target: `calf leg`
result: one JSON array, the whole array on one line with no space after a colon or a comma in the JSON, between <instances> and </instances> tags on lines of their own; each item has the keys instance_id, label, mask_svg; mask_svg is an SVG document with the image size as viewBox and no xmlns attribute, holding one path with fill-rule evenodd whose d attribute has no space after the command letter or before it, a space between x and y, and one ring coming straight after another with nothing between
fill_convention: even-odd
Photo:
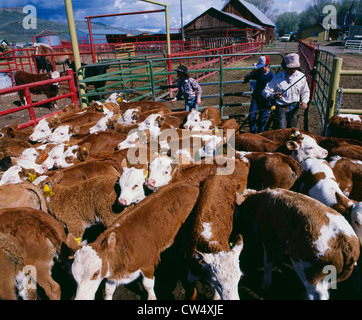
<instances>
[{"instance_id":1,"label":"calf leg","mask_svg":"<svg viewBox=\"0 0 362 320\"><path fill-rule=\"evenodd\" d=\"M48 263L36 263L35 265L37 272L37 282L44 290L50 300L60 300L61 296L61 290L59 284L52 279L51 274L51 263L47 262Z\"/></svg>"},{"instance_id":2,"label":"calf leg","mask_svg":"<svg viewBox=\"0 0 362 320\"><path fill-rule=\"evenodd\" d=\"M306 262L301 260L295 261L291 259L294 269L306 289L307 299L312 300L328 300L329 298L329 293L328 291L329 283L323 279L316 283L311 283L309 282L305 272L305 269L310 267L312 265L308 262Z\"/></svg>"},{"instance_id":3,"label":"calf leg","mask_svg":"<svg viewBox=\"0 0 362 320\"><path fill-rule=\"evenodd\" d=\"M104 297L105 300L112 300L114 292L117 286L118 285L114 282L110 281L107 280L105 284L105 288Z\"/></svg>"},{"instance_id":4,"label":"calf leg","mask_svg":"<svg viewBox=\"0 0 362 320\"><path fill-rule=\"evenodd\" d=\"M154 282L154 277L150 278L144 276L142 282L144 287L148 294L148 300L155 300L157 299L154 291L154 286L155 280Z\"/></svg>"},{"instance_id":5,"label":"calf leg","mask_svg":"<svg viewBox=\"0 0 362 320\"><path fill-rule=\"evenodd\" d=\"M272 271L274 263L276 256L276 252L275 248L272 248L264 245L264 275L263 279L262 288L264 290L266 290L270 288L272 284Z\"/></svg>"}]
</instances>

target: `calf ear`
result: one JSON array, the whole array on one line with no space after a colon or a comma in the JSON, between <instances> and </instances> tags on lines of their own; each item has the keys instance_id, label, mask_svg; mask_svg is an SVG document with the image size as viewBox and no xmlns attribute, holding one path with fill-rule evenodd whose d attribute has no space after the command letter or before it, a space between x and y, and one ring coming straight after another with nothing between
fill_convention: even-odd
<instances>
[{"instance_id":1,"label":"calf ear","mask_svg":"<svg viewBox=\"0 0 362 320\"><path fill-rule=\"evenodd\" d=\"M294 141L287 141L285 145L286 145L287 149L292 151L294 150L298 150L299 148L299 144Z\"/></svg>"},{"instance_id":2,"label":"calf ear","mask_svg":"<svg viewBox=\"0 0 362 320\"><path fill-rule=\"evenodd\" d=\"M111 232L107 239L108 245L110 249L114 249L116 246L116 242L117 242L116 238L116 234L113 232Z\"/></svg>"},{"instance_id":3,"label":"calf ear","mask_svg":"<svg viewBox=\"0 0 362 320\"><path fill-rule=\"evenodd\" d=\"M80 130L80 127L78 126L74 126L76 127L72 127L70 131L73 136L78 134Z\"/></svg>"}]
</instances>

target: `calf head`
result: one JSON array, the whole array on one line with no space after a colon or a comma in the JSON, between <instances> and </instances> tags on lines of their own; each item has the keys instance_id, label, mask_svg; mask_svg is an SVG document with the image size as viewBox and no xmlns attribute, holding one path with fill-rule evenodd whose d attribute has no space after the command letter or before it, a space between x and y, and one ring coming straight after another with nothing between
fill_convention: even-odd
<instances>
[{"instance_id":1,"label":"calf head","mask_svg":"<svg viewBox=\"0 0 362 320\"><path fill-rule=\"evenodd\" d=\"M361 246L362 244L362 202L358 202L358 203L353 204L352 208L351 206L350 222L353 228L356 233L360 243Z\"/></svg>"},{"instance_id":2,"label":"calf head","mask_svg":"<svg viewBox=\"0 0 362 320\"><path fill-rule=\"evenodd\" d=\"M123 168L123 172L119 180L120 189L121 189L120 197L118 198L118 202L123 206L127 206L133 203L137 203L143 200L146 196L143 187L146 179L147 171L147 166L142 167L144 168L138 169L134 167L129 168L125 167Z\"/></svg>"},{"instance_id":3,"label":"calf head","mask_svg":"<svg viewBox=\"0 0 362 320\"><path fill-rule=\"evenodd\" d=\"M326 158L328 155L328 151L325 149L319 146L314 138L306 134L301 134L297 131L295 134L295 140L290 141L286 142L286 146L292 153L290 155L300 163L305 160L309 158L313 158L322 159Z\"/></svg>"},{"instance_id":4,"label":"calf head","mask_svg":"<svg viewBox=\"0 0 362 320\"><path fill-rule=\"evenodd\" d=\"M118 120L118 124L119 123L123 125L127 125L137 123L141 110L140 106L136 108L134 108L126 110Z\"/></svg>"},{"instance_id":5,"label":"calf head","mask_svg":"<svg viewBox=\"0 0 362 320\"><path fill-rule=\"evenodd\" d=\"M154 191L162 186L166 185L171 181L172 177L173 168L172 164L173 160L167 156L159 156L154 158L151 162L149 166L149 176L146 181L146 185L150 190Z\"/></svg>"},{"instance_id":6,"label":"calf head","mask_svg":"<svg viewBox=\"0 0 362 320\"><path fill-rule=\"evenodd\" d=\"M191 130L196 131L204 131L209 130L212 124L213 123L209 120L201 120L199 123L194 126L191 127Z\"/></svg>"},{"instance_id":7,"label":"calf head","mask_svg":"<svg viewBox=\"0 0 362 320\"><path fill-rule=\"evenodd\" d=\"M92 134L97 132L106 131L108 127L107 124L110 118L111 119L113 115L113 112L109 112L96 123L96 125L95 125L89 129L89 133Z\"/></svg>"},{"instance_id":8,"label":"calf head","mask_svg":"<svg viewBox=\"0 0 362 320\"><path fill-rule=\"evenodd\" d=\"M243 246L243 240L241 235L238 235L236 242L231 250L227 250L219 251L215 253L202 253L198 251L195 252L195 257L201 264L203 269L207 272L209 281L223 300L239 300L238 289L238 284L242 275L239 264L239 256Z\"/></svg>"},{"instance_id":9,"label":"calf head","mask_svg":"<svg viewBox=\"0 0 362 320\"><path fill-rule=\"evenodd\" d=\"M71 269L74 278L77 284L77 290L75 300L90 300L94 299L97 290L106 273L105 269L106 267L98 254L91 246L87 245L79 249L75 252L74 259Z\"/></svg>"},{"instance_id":10,"label":"calf head","mask_svg":"<svg viewBox=\"0 0 362 320\"><path fill-rule=\"evenodd\" d=\"M152 138L155 139L161 134L161 132L160 128L163 122L164 122L163 113L159 112L161 113L153 114L149 115L145 120L138 125L138 129L141 130L149 130L150 133Z\"/></svg>"},{"instance_id":11,"label":"calf head","mask_svg":"<svg viewBox=\"0 0 362 320\"><path fill-rule=\"evenodd\" d=\"M60 126L54 130L54 132L46 137L46 140L51 143L54 143L58 144L66 142L70 140L71 136L77 135L79 132L79 126L74 127L70 125L62 125Z\"/></svg>"},{"instance_id":12,"label":"calf head","mask_svg":"<svg viewBox=\"0 0 362 320\"><path fill-rule=\"evenodd\" d=\"M192 110L188 116L187 115L187 119L184 125L182 126L186 129L191 130L193 130L191 129L201 121L200 116L201 113L200 112L195 110L196 109L192 109Z\"/></svg>"},{"instance_id":13,"label":"calf head","mask_svg":"<svg viewBox=\"0 0 362 320\"><path fill-rule=\"evenodd\" d=\"M29 136L29 140L32 142L43 142L43 143L47 142L47 137L51 135L52 133L51 127L47 119L43 119L41 120L40 120L33 130L33 133Z\"/></svg>"}]
</instances>

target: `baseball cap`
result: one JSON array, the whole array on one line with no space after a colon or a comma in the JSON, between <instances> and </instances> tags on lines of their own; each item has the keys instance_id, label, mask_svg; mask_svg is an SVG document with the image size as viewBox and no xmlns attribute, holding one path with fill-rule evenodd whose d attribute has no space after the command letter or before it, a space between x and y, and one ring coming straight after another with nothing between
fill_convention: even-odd
<instances>
[{"instance_id":1,"label":"baseball cap","mask_svg":"<svg viewBox=\"0 0 362 320\"><path fill-rule=\"evenodd\" d=\"M286 55L284 58L285 64L287 68L298 68L300 67L299 56L299 55L295 53L293 53Z\"/></svg>"},{"instance_id":2,"label":"baseball cap","mask_svg":"<svg viewBox=\"0 0 362 320\"><path fill-rule=\"evenodd\" d=\"M270 64L270 60L269 56L262 56L259 58L259 62L256 64L256 68L261 68L268 64Z\"/></svg>"}]
</instances>

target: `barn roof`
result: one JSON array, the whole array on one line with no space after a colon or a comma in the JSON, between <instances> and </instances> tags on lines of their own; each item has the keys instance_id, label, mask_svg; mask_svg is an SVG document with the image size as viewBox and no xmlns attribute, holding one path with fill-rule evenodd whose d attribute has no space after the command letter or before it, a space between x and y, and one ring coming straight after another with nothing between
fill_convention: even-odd
<instances>
[{"instance_id":1,"label":"barn roof","mask_svg":"<svg viewBox=\"0 0 362 320\"><path fill-rule=\"evenodd\" d=\"M238 0L238 2L242 5L247 8L247 10L253 14L262 24L271 26L275 27L275 24L263 13L255 6L252 4L246 1L242 0ZM228 3L227 3L222 10L224 10Z\"/></svg>"},{"instance_id":2,"label":"barn roof","mask_svg":"<svg viewBox=\"0 0 362 320\"><path fill-rule=\"evenodd\" d=\"M206 14L211 13L213 12L218 14L219 17L224 19L228 22L232 22L230 20L230 18L234 20L234 24L235 22L237 23L241 22L241 23L249 25L251 27L253 27L261 30L265 30L262 26L254 23L246 19L233 14L221 11L216 9L212 7L211 7L199 16L194 19L184 26L186 28L190 25L196 20L202 16Z\"/></svg>"}]
</instances>

